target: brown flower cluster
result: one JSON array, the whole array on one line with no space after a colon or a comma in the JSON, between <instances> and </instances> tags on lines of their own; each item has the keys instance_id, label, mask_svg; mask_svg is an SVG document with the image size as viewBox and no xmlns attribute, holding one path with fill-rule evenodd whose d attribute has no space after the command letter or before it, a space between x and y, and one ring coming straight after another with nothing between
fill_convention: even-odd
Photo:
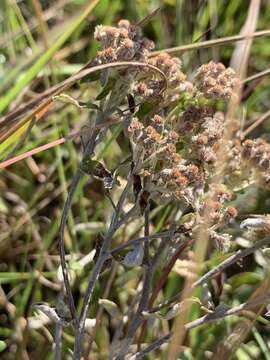
<instances>
[{"instance_id":1,"label":"brown flower cluster","mask_svg":"<svg viewBox=\"0 0 270 360\"><path fill-rule=\"evenodd\" d=\"M167 81L167 90L163 97L164 98L169 95L172 96L172 91L176 89L178 94L181 91L191 91L193 85L185 81L186 77L181 70L182 63L180 59L171 56L165 53L159 55L155 57L150 58L150 52L155 46L153 42L143 36L141 28L130 24L128 20L120 20L117 27L98 25L95 30L94 36L96 40L100 42L102 49L93 61L91 65L95 65L120 61L137 61L147 63L160 69L165 74ZM134 69L131 71L122 71L120 74L131 77L132 73L131 89L134 94L145 99L150 99L161 98L161 93L164 88L164 79L155 76L149 77L149 69L145 68L138 71Z\"/></svg>"},{"instance_id":2,"label":"brown flower cluster","mask_svg":"<svg viewBox=\"0 0 270 360\"><path fill-rule=\"evenodd\" d=\"M214 112L215 109L204 106L200 107L194 105L190 105L177 120L177 126L179 133L181 133L186 145L189 150L188 157L204 166L205 170L209 170L209 165L213 165L216 161L216 156L219 146L219 144L224 132L225 121L224 114L220 112Z\"/></svg>"},{"instance_id":3,"label":"brown flower cluster","mask_svg":"<svg viewBox=\"0 0 270 360\"><path fill-rule=\"evenodd\" d=\"M270 146L267 142L260 138L255 140L246 140L242 145L242 158L244 170L247 174L245 175L249 178L253 176L254 180L259 184L257 185L263 186L270 187Z\"/></svg>"},{"instance_id":4,"label":"brown flower cluster","mask_svg":"<svg viewBox=\"0 0 270 360\"><path fill-rule=\"evenodd\" d=\"M208 193L206 196L207 200L204 204L204 209L208 215L207 217L209 220L209 226L208 230L210 239L216 248L220 251L226 252L229 249L231 236L228 234L220 234L216 231L219 231L227 225L237 216L237 212L236 208L232 206L226 204L232 200L233 200L234 194L223 184L221 185L211 185Z\"/></svg>"},{"instance_id":5,"label":"brown flower cluster","mask_svg":"<svg viewBox=\"0 0 270 360\"><path fill-rule=\"evenodd\" d=\"M188 203L197 208L198 206L197 202L200 189L203 183L203 175L200 171L199 167L193 164L190 164L183 159L179 163L171 167L166 167L160 171L156 173L153 179L155 185L155 189L162 195L166 198L170 198L181 199Z\"/></svg>"},{"instance_id":6,"label":"brown flower cluster","mask_svg":"<svg viewBox=\"0 0 270 360\"><path fill-rule=\"evenodd\" d=\"M179 132L183 132L185 134L194 134L198 131L203 119L206 117L210 117L213 116L214 112L215 112L213 108L206 106L197 106L193 104L189 104L191 105L188 105L185 111L181 114L180 118L176 118L177 122L176 126L177 126Z\"/></svg>"},{"instance_id":7,"label":"brown flower cluster","mask_svg":"<svg viewBox=\"0 0 270 360\"><path fill-rule=\"evenodd\" d=\"M176 89L178 93L185 90L191 90L193 86L188 86L189 82L186 82L186 77L181 70L182 64L181 60L179 58L173 57L166 53L162 53L155 57L149 59L148 63L158 68L165 74L167 81L167 89L164 95L168 97L170 94L170 98L174 94ZM140 82L134 89L135 94L144 98L154 98L160 96L160 91L163 84L159 79L152 80L146 79Z\"/></svg>"},{"instance_id":8,"label":"brown flower cluster","mask_svg":"<svg viewBox=\"0 0 270 360\"><path fill-rule=\"evenodd\" d=\"M222 112L218 112L211 116L203 118L199 127L197 134L191 137L191 143L193 152L202 163L209 164L213 164L217 161L216 156L219 145L219 143L222 138L224 130L224 116Z\"/></svg>"},{"instance_id":9,"label":"brown flower cluster","mask_svg":"<svg viewBox=\"0 0 270 360\"><path fill-rule=\"evenodd\" d=\"M182 199L199 211L203 209L204 204L203 195L214 165L217 159L217 153L223 136L225 124L225 115L221 112L215 112L214 107L203 105L202 106L190 104L184 112L167 122L165 116L154 115L153 118L147 121L147 125L134 118L129 127L129 134L134 146L134 153L135 157L134 162L141 160L141 167L147 170L147 175L152 177L153 190L162 195L161 197ZM236 211L223 205L223 197L227 201L231 200L226 191L222 197L217 194L214 195L211 213L212 222L218 224L224 224L236 215ZM166 55L163 59L169 62L168 68L164 67L164 61L156 61L155 64L161 66L161 71L168 71L173 64L169 61L171 58ZM184 81L184 78L179 77L178 81ZM175 82L174 85L179 87L180 83ZM179 152L179 143L183 150Z\"/></svg>"},{"instance_id":10,"label":"brown flower cluster","mask_svg":"<svg viewBox=\"0 0 270 360\"><path fill-rule=\"evenodd\" d=\"M129 77L129 91L134 97L136 105L151 103L155 107L142 115L143 111L126 115L127 133L132 145L133 161L136 175L149 178L147 190L151 197L157 199L174 199L186 202L199 214L208 207L211 231L210 237L223 249L229 242L230 235L216 233L238 215L236 209L228 204L233 198L233 190L239 188L253 176L258 185L270 186L270 145L263 140L246 140L242 145L238 137L226 142L227 161L224 182L218 189L209 187L224 133L227 118L224 113L217 111L217 104L211 100L222 100L224 104L236 96L239 81L234 71L220 63L210 62L201 66L196 72L193 83L188 82L182 70L182 61L165 53L151 58L150 53L155 44L142 36L141 28L132 25L126 20L121 20L117 27L103 26L96 26L95 37L101 44L102 48L95 60L98 63L121 61L138 61L147 63L161 69L167 80L167 90L161 94L164 84L161 79L146 68L132 71L126 70L120 74ZM236 120L233 124L235 135L240 128Z\"/></svg>"},{"instance_id":11,"label":"brown flower cluster","mask_svg":"<svg viewBox=\"0 0 270 360\"><path fill-rule=\"evenodd\" d=\"M214 231L210 231L210 232L209 236L210 240L219 251L224 252L228 252L230 248L231 242L231 235L227 234L228 233L222 234L220 234Z\"/></svg>"},{"instance_id":12,"label":"brown flower cluster","mask_svg":"<svg viewBox=\"0 0 270 360\"><path fill-rule=\"evenodd\" d=\"M175 131L166 129L166 124L164 118L159 115L154 115L150 125L144 126L137 118L133 119L129 127L128 131L133 144L133 155L134 161L137 165L138 172L147 171L147 176L151 176L151 191L160 197L181 199L195 206L197 199L198 191L202 188L204 180L204 175L200 168L195 164L183 158L177 151L176 145L179 139L179 134Z\"/></svg>"},{"instance_id":13,"label":"brown flower cluster","mask_svg":"<svg viewBox=\"0 0 270 360\"><path fill-rule=\"evenodd\" d=\"M228 206L225 204L233 199L233 193L224 185L212 186L208 195L208 200L205 206L208 209L209 215L211 221L212 229L216 230L217 229L224 226L234 218L237 216L237 210L232 206Z\"/></svg>"},{"instance_id":14,"label":"brown flower cluster","mask_svg":"<svg viewBox=\"0 0 270 360\"><path fill-rule=\"evenodd\" d=\"M216 63L212 61L207 64L202 65L197 71L195 77L194 81L196 86L198 90L203 96L207 98L216 99L229 100L233 95L238 84L238 80L235 73L233 69L227 68L221 63Z\"/></svg>"},{"instance_id":15,"label":"brown flower cluster","mask_svg":"<svg viewBox=\"0 0 270 360\"><path fill-rule=\"evenodd\" d=\"M95 64L100 64L118 61L134 61L147 62L150 51L154 49L154 43L143 36L140 27L130 24L128 20L119 20L118 27L114 27L101 25L96 26L94 35L95 39L101 43L102 49L95 59Z\"/></svg>"},{"instance_id":16,"label":"brown flower cluster","mask_svg":"<svg viewBox=\"0 0 270 360\"><path fill-rule=\"evenodd\" d=\"M168 87L170 88L174 88L178 87L185 81L186 77L182 72L181 69L182 65L182 61L178 58L176 57L172 57L168 54L166 53L162 53L157 56L152 58L150 58L149 63L154 66L158 67L165 75L168 80Z\"/></svg>"}]
</instances>

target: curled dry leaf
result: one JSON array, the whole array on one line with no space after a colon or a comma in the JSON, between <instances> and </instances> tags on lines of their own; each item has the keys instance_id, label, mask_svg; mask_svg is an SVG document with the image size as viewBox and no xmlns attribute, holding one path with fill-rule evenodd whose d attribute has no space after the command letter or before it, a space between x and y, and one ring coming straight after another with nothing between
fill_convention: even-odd
<instances>
[{"instance_id":1,"label":"curled dry leaf","mask_svg":"<svg viewBox=\"0 0 270 360\"><path fill-rule=\"evenodd\" d=\"M186 299L185 300L179 303L174 304L165 315L163 315L159 312L155 313L144 311L143 314L145 318L157 318L163 320L169 320L173 318L179 314L180 312L184 311L186 307L188 307L190 303L196 303L200 305L202 305L202 304L199 298L195 297L190 298Z\"/></svg>"},{"instance_id":2,"label":"curled dry leaf","mask_svg":"<svg viewBox=\"0 0 270 360\"><path fill-rule=\"evenodd\" d=\"M91 175L103 181L104 188L107 189L111 190L112 189L114 185L119 184L116 178L114 178L110 171L106 169L104 165L100 162L89 158L83 160L81 166L81 168L86 174Z\"/></svg>"},{"instance_id":3,"label":"curled dry leaf","mask_svg":"<svg viewBox=\"0 0 270 360\"><path fill-rule=\"evenodd\" d=\"M134 249L127 253L124 258L122 262L125 266L130 267L141 266L143 260L144 254L144 248L143 244L139 243L138 245L134 246Z\"/></svg>"},{"instance_id":4,"label":"curled dry leaf","mask_svg":"<svg viewBox=\"0 0 270 360\"><path fill-rule=\"evenodd\" d=\"M63 326L68 326L70 323L70 318L67 320L66 318L62 318L62 317L58 312L56 308L49 305L45 303L34 303L32 307L40 311L48 317L52 322L60 324Z\"/></svg>"},{"instance_id":5,"label":"curled dry leaf","mask_svg":"<svg viewBox=\"0 0 270 360\"><path fill-rule=\"evenodd\" d=\"M114 318L121 318L121 313L117 305L113 301L106 299L99 299L99 303L109 314L110 315Z\"/></svg>"}]
</instances>

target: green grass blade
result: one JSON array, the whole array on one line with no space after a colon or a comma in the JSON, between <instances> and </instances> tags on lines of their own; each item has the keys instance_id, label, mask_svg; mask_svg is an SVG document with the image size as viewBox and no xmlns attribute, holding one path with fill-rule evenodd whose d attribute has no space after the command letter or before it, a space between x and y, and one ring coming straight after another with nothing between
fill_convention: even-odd
<instances>
[{"instance_id":1,"label":"green grass blade","mask_svg":"<svg viewBox=\"0 0 270 360\"><path fill-rule=\"evenodd\" d=\"M98 4L99 0L93 0L86 8L82 13L73 23L64 34L59 37L54 43L39 59L25 74L10 90L7 94L0 99L0 112L2 112L8 107L10 103L20 92L42 69L51 59L56 52L67 40L81 24L89 15L93 10L97 4Z\"/></svg>"}]
</instances>

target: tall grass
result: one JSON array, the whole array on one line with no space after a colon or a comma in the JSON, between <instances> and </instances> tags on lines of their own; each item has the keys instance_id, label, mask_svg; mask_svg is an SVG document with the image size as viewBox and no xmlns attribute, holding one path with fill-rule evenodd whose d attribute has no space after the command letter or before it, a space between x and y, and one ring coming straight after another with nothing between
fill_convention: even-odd
<instances>
[{"instance_id":1,"label":"tall grass","mask_svg":"<svg viewBox=\"0 0 270 360\"><path fill-rule=\"evenodd\" d=\"M268 1L250 1L250 15L258 8L258 22L248 15L248 6L239 0L213 1L168 1L128 2L121 0L71 1L3 0L0 6L0 114L0 172L0 270L0 351L4 359L77 359L83 358L108 359L215 359L269 359L269 321L266 313L269 300L269 205L268 168L263 168L258 161L268 159L269 95L270 8ZM240 79L237 96L229 101L210 99L184 89L182 96L177 98L165 68L124 59L125 63L100 65L93 61L101 49L93 35L96 24L115 25L123 18L142 26L142 32L157 44L149 57L151 61L164 52L182 58L182 70L196 87L194 79L196 69L213 59L229 66L234 54L240 51L243 60L237 62L247 70L237 74ZM214 150L217 159L214 167L208 164L204 169L208 176L202 190L190 185L191 192L180 198L162 182L161 170L168 159L154 158L167 139L169 131L174 129L181 138L175 143L176 153L193 165L204 166L191 141L191 130L181 127L189 106L206 107L225 113L225 130L219 147ZM133 119L138 118L146 131L157 114L165 119L166 125L151 152L129 131ZM246 138L252 139L253 152L259 151L244 168L232 168L240 155L230 149L244 149ZM230 190L234 195L220 205L220 218L213 223L213 202L217 202L215 190L219 185L225 195ZM160 85L156 98L137 93L136 86L142 82L151 89L153 83ZM216 248L213 233L230 241L230 248ZM224 220L224 214L231 213L236 209L228 222ZM198 202L190 200L198 191ZM253 139L259 137L265 139L258 144ZM241 31L245 23L249 32Z\"/></svg>"}]
</instances>

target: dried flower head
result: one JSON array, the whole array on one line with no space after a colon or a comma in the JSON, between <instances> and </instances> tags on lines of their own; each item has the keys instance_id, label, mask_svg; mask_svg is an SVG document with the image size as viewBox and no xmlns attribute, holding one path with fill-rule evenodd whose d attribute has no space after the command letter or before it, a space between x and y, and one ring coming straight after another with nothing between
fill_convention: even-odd
<instances>
[{"instance_id":1,"label":"dried flower head","mask_svg":"<svg viewBox=\"0 0 270 360\"><path fill-rule=\"evenodd\" d=\"M245 171L246 176L253 175L254 179L258 185L263 186L270 187L270 146L267 142L260 138L255 140L247 140L243 142L242 149L242 160L243 160L242 164Z\"/></svg>"},{"instance_id":2,"label":"dried flower head","mask_svg":"<svg viewBox=\"0 0 270 360\"><path fill-rule=\"evenodd\" d=\"M157 132L162 133L162 132L164 128L164 118L159 115L155 114L151 122L153 127L155 128Z\"/></svg>"},{"instance_id":3,"label":"dried flower head","mask_svg":"<svg viewBox=\"0 0 270 360\"><path fill-rule=\"evenodd\" d=\"M219 234L214 231L211 231L210 234L210 239L214 244L218 251L224 252L228 252L230 248L231 244L231 240L232 236L228 234Z\"/></svg>"},{"instance_id":4,"label":"dried flower head","mask_svg":"<svg viewBox=\"0 0 270 360\"><path fill-rule=\"evenodd\" d=\"M195 77L195 83L198 90L203 96L207 98L228 100L232 97L234 93L238 83L234 70L230 68L226 68L222 63L216 63L212 61L207 64L202 65L197 71Z\"/></svg>"},{"instance_id":5,"label":"dried flower head","mask_svg":"<svg viewBox=\"0 0 270 360\"><path fill-rule=\"evenodd\" d=\"M154 43L151 41L143 37L141 29L137 26L131 25L128 20L119 20L118 27L99 25L95 27L94 38L99 41L102 47L102 51L100 51L94 61L95 64L100 64L115 61L136 61L147 62L148 60L149 52L154 49Z\"/></svg>"},{"instance_id":6,"label":"dried flower head","mask_svg":"<svg viewBox=\"0 0 270 360\"><path fill-rule=\"evenodd\" d=\"M128 128L128 132L131 138L134 142L137 142L141 135L144 128L144 126L137 118L133 118Z\"/></svg>"},{"instance_id":7,"label":"dried flower head","mask_svg":"<svg viewBox=\"0 0 270 360\"><path fill-rule=\"evenodd\" d=\"M178 87L185 82L186 76L182 73L181 69L182 63L180 59L178 58L172 58L169 54L165 53L162 53L157 56L149 60L149 63L157 67L166 75L168 83L168 88L176 88Z\"/></svg>"}]
</instances>

